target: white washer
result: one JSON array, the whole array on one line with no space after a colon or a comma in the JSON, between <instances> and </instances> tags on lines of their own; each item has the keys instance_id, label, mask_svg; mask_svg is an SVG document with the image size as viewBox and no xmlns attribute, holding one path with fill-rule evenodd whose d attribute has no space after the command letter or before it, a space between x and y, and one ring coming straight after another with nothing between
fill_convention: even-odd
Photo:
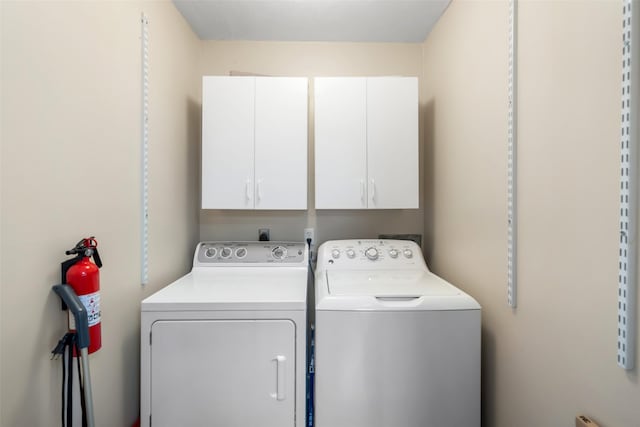
<instances>
[{"instance_id":1,"label":"white washer","mask_svg":"<svg viewBox=\"0 0 640 427\"><path fill-rule=\"evenodd\" d=\"M226 427L303 427L305 418L306 317L308 250L304 243L270 242L203 242L197 246L191 272L144 300L141 305L141 422L143 427L199 427L207 425Z\"/></svg>"},{"instance_id":2,"label":"white washer","mask_svg":"<svg viewBox=\"0 0 640 427\"><path fill-rule=\"evenodd\" d=\"M315 362L315 427L480 427L481 307L474 299L428 270L418 246L414 242L395 240L344 240L326 242L319 249L316 276Z\"/></svg>"}]
</instances>

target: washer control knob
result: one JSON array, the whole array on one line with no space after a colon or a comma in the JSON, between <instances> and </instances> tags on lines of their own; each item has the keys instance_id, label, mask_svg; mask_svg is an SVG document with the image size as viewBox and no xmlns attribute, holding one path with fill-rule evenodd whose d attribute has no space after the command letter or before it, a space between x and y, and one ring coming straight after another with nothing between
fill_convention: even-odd
<instances>
[{"instance_id":1,"label":"washer control knob","mask_svg":"<svg viewBox=\"0 0 640 427\"><path fill-rule=\"evenodd\" d=\"M208 258L214 258L217 254L217 249L214 247L208 247L205 252L205 256Z\"/></svg>"},{"instance_id":2,"label":"washer control knob","mask_svg":"<svg viewBox=\"0 0 640 427\"><path fill-rule=\"evenodd\" d=\"M395 259L396 258L398 257L399 253L400 252L396 249L390 249L389 252L390 257Z\"/></svg>"},{"instance_id":3,"label":"washer control knob","mask_svg":"<svg viewBox=\"0 0 640 427\"><path fill-rule=\"evenodd\" d=\"M226 259L230 258L230 257L232 254L232 249L229 247L223 247L220 252L220 254L221 258Z\"/></svg>"},{"instance_id":4,"label":"washer control knob","mask_svg":"<svg viewBox=\"0 0 640 427\"><path fill-rule=\"evenodd\" d=\"M340 257L340 250L338 249L333 249L331 253L332 257L332 258L337 259Z\"/></svg>"},{"instance_id":5,"label":"washer control knob","mask_svg":"<svg viewBox=\"0 0 640 427\"><path fill-rule=\"evenodd\" d=\"M352 259L355 258L356 254L355 250L351 249L347 249L346 253L348 258Z\"/></svg>"},{"instance_id":6,"label":"washer control knob","mask_svg":"<svg viewBox=\"0 0 640 427\"><path fill-rule=\"evenodd\" d=\"M276 259L281 260L285 258L287 254L287 249L284 247L280 246L276 246L276 247L272 249L272 256Z\"/></svg>"},{"instance_id":7,"label":"washer control knob","mask_svg":"<svg viewBox=\"0 0 640 427\"><path fill-rule=\"evenodd\" d=\"M239 247L241 248L236 249L235 254L236 258L241 259L246 257L247 253L247 248L243 247Z\"/></svg>"},{"instance_id":8,"label":"washer control knob","mask_svg":"<svg viewBox=\"0 0 640 427\"><path fill-rule=\"evenodd\" d=\"M413 251L410 249L404 249L403 253L406 258L412 258L413 256Z\"/></svg>"},{"instance_id":9,"label":"washer control knob","mask_svg":"<svg viewBox=\"0 0 640 427\"><path fill-rule=\"evenodd\" d=\"M377 260L379 255L378 251L375 247L371 247L367 249L366 248L365 254L368 259L373 261Z\"/></svg>"}]
</instances>

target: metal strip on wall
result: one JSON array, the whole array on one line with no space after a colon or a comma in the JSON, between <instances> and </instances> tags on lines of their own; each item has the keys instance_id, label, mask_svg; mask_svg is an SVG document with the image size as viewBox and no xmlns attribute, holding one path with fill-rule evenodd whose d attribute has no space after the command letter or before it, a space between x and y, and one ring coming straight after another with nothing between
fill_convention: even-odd
<instances>
[{"instance_id":1,"label":"metal strip on wall","mask_svg":"<svg viewBox=\"0 0 640 427\"><path fill-rule=\"evenodd\" d=\"M618 296L617 359L618 366L628 370L633 369L635 360L636 312L636 299L637 279L636 275L637 237L637 146L638 142L637 103L638 90L637 85L638 65L633 62L632 54L633 48L638 42L638 16L633 17L633 9L638 6L638 1L623 0L622 75L620 162L620 213Z\"/></svg>"},{"instance_id":2,"label":"metal strip on wall","mask_svg":"<svg viewBox=\"0 0 640 427\"><path fill-rule=\"evenodd\" d=\"M507 236L508 250L507 278L508 284L508 304L514 309L517 304L516 272L517 268L517 246L516 193L517 183L516 142L517 128L516 124L517 90L517 60L516 56L517 44L517 0L509 0L508 71L508 160L507 171L508 179L507 186L508 232Z\"/></svg>"},{"instance_id":3,"label":"metal strip on wall","mask_svg":"<svg viewBox=\"0 0 640 427\"><path fill-rule=\"evenodd\" d=\"M148 19L144 13L142 13L141 20L141 52L142 74L141 122L142 126L141 139L141 243L141 284L145 286L148 282L149 271L148 262L148 226L149 214L148 210L149 194L149 89L149 44Z\"/></svg>"}]
</instances>

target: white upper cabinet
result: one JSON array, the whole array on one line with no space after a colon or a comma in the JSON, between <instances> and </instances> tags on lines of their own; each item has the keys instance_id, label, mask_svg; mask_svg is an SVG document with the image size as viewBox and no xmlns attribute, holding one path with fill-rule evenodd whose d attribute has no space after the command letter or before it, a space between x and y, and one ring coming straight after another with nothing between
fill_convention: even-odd
<instances>
[{"instance_id":1,"label":"white upper cabinet","mask_svg":"<svg viewBox=\"0 0 640 427\"><path fill-rule=\"evenodd\" d=\"M396 78L367 78L367 132L368 194L369 208L419 208L419 149L418 122L419 114L418 85L417 78Z\"/></svg>"},{"instance_id":2,"label":"white upper cabinet","mask_svg":"<svg viewBox=\"0 0 640 427\"><path fill-rule=\"evenodd\" d=\"M367 173L366 78L316 78L314 82L315 112L315 206L319 209L359 209L367 207L366 181Z\"/></svg>"},{"instance_id":3,"label":"white upper cabinet","mask_svg":"<svg viewBox=\"0 0 640 427\"><path fill-rule=\"evenodd\" d=\"M202 175L202 209L306 209L307 195L307 123L308 86L306 78L276 77L252 77L204 76L203 81Z\"/></svg>"},{"instance_id":4,"label":"white upper cabinet","mask_svg":"<svg viewBox=\"0 0 640 427\"><path fill-rule=\"evenodd\" d=\"M202 208L237 209L253 209L254 155L254 119L255 79L250 77L203 77L202 129Z\"/></svg>"},{"instance_id":5,"label":"white upper cabinet","mask_svg":"<svg viewBox=\"0 0 640 427\"><path fill-rule=\"evenodd\" d=\"M307 157L308 135L307 111L308 103L308 80L304 78L256 78L255 128L255 151L256 209L307 209Z\"/></svg>"},{"instance_id":6,"label":"white upper cabinet","mask_svg":"<svg viewBox=\"0 0 640 427\"><path fill-rule=\"evenodd\" d=\"M315 203L317 209L399 209L418 208L419 203L418 188L418 88L417 77L376 77L370 78L330 77L315 79Z\"/></svg>"}]
</instances>

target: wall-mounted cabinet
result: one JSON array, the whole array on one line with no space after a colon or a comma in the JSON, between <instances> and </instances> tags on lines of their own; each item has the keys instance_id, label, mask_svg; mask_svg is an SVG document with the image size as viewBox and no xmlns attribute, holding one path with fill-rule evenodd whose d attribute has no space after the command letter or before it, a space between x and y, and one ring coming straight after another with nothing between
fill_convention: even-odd
<instances>
[{"instance_id":1,"label":"wall-mounted cabinet","mask_svg":"<svg viewBox=\"0 0 640 427\"><path fill-rule=\"evenodd\" d=\"M202 117L202 209L307 209L307 122L308 82L306 78L289 77L205 76L203 80Z\"/></svg>"},{"instance_id":2,"label":"wall-mounted cabinet","mask_svg":"<svg viewBox=\"0 0 640 427\"><path fill-rule=\"evenodd\" d=\"M315 205L317 209L403 209L418 208L419 203L418 146L418 80L413 77L330 77L314 79L315 115Z\"/></svg>"}]
</instances>

